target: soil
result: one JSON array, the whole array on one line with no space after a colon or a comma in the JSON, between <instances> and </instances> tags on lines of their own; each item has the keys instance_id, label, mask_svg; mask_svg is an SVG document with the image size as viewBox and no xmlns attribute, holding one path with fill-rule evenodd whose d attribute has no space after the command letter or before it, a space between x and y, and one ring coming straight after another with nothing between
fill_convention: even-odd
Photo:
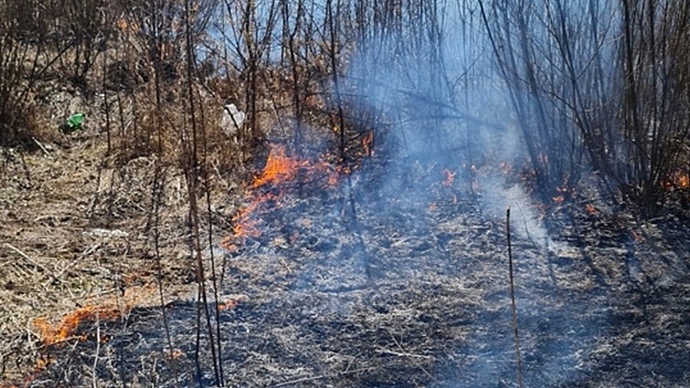
<instances>
[{"instance_id":1,"label":"soil","mask_svg":"<svg viewBox=\"0 0 690 388\"><path fill-rule=\"evenodd\" d=\"M7 154L3 171L0 267L0 305L3 376L9 384L32 386L157 386L362 387L518 387L516 341L511 306L505 209L511 206L511 248L514 271L520 358L525 387L683 387L690 381L690 281L688 214L677 214L643 222L614 207L585 199L546 206L534 203L520 184L512 184L491 168L446 182L441 165L370 166L329 189L321 181L298 180L280 188L281 194L262 206L255 218L263 234L245 239L231 251L219 247L220 240L232 234L231 220L242 202L240 181L219 175L211 213L201 215L216 227L203 256L208 271L205 305L195 284L194 261L190 252L183 177L170 170L164 211L160 213L158 250L159 270L151 218L153 160L140 157L117 169L102 161L102 141L97 136L74 140L75 147L30 155ZM114 318L84 318L66 338L51 344L33 322L42 316L55 325L79 307L108 304L126 307Z\"/></svg>"}]
</instances>

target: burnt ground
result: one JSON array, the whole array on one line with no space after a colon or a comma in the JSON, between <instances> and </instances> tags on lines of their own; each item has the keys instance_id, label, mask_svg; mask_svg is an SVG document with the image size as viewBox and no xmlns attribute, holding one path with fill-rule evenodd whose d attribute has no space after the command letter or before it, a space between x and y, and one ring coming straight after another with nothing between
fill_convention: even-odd
<instances>
[{"instance_id":1,"label":"burnt ground","mask_svg":"<svg viewBox=\"0 0 690 388\"><path fill-rule=\"evenodd\" d=\"M690 288L687 219L670 216L640 223L623 211L595 203L595 214L585 212L586 201L547 207L536 206L518 185L509 185L497 172L480 172L472 183L458 179L450 187L442 186L442 168L413 166L407 170L388 169L385 176L353 176L353 190L290 186L288 194L265 207L257 217L263 234L230 253L215 249L215 259L224 261L225 272L218 298L237 302L219 314L220 351L216 341L212 347L197 298L177 298L164 307L136 307L121 319L110 322L83 322L78 331L85 335L42 349L49 364L26 380L28 386L214 386L212 351L219 351L225 386L301 387L517 387L516 356L509 294L505 207L513 208L512 239L520 340L526 387L682 387L690 380Z\"/></svg>"}]
</instances>

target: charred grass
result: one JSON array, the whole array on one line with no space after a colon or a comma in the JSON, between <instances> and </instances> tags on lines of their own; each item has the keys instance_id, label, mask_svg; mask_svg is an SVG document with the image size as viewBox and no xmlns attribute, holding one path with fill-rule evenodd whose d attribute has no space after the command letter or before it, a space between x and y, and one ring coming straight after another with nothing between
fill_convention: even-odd
<instances>
[{"instance_id":1,"label":"charred grass","mask_svg":"<svg viewBox=\"0 0 690 388\"><path fill-rule=\"evenodd\" d=\"M286 194L261 213L263 235L246 240L237 250L222 252L225 274L218 304L222 362L226 386L337 386L388 387L514 386L516 379L514 347L510 321L504 224L487 203L476 199L507 187L444 185L441 167L408 171L408 178L429 192L424 195L397 178L372 187L360 180L355 191L358 228L354 228L347 199L340 190L310 187L311 182L288 183ZM214 384L207 333L196 319L202 306L193 292L183 212L176 208L184 196L170 188L170 209L162 214L164 309L154 287L155 273L147 232L146 195L135 187L150 187L150 160L137 158L123 167L134 182L115 179L117 212L109 210L105 198L92 205L99 185L78 174L69 176L42 156L45 166L41 170L33 159L26 159L35 175L32 191L45 204L60 202L62 206L30 207L30 199L21 200L19 183L7 194L17 196L17 205L4 204L8 221L21 205L23 219L3 225L3 236L13 248L3 247L5 315L13 318L2 328L11 340L3 344L7 377L27 378L27 385L178 386ZM519 323L527 386L682 386L687 381L690 335L687 305L690 282L684 241L689 241L683 218L672 216L644 222L598 203L595 214L587 210L583 201L543 207L534 214L550 219L545 241L533 229L531 235L517 233L514 243ZM60 343L46 343L32 321L45 315L59 327L60 318L91 303L112 306L115 299L124 310L114 320L91 315ZM88 153L79 147L68 154L56 155L62 167L78 160L88 165ZM219 234L231 232L218 213ZM165 310L171 341L161 326ZM46 191L59 184L67 191ZM401 176L394 167L386 175ZM101 220L95 230L92 218Z\"/></svg>"}]
</instances>

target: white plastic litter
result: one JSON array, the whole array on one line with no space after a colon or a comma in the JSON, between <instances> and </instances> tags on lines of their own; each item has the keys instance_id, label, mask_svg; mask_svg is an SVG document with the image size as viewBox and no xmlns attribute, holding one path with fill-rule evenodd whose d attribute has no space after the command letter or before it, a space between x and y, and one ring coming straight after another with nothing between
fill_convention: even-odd
<instances>
[{"instance_id":1,"label":"white plastic litter","mask_svg":"<svg viewBox=\"0 0 690 388\"><path fill-rule=\"evenodd\" d=\"M221 122L222 129L227 135L234 138L243 124L246 118L246 114L238 109L236 105L231 103L224 106Z\"/></svg>"}]
</instances>

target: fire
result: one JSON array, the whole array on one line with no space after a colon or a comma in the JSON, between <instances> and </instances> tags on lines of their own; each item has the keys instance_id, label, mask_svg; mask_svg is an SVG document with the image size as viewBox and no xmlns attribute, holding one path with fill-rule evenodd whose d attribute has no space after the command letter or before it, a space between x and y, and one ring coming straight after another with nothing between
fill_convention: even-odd
<instances>
[{"instance_id":1,"label":"fire","mask_svg":"<svg viewBox=\"0 0 690 388\"><path fill-rule=\"evenodd\" d=\"M223 239L220 244L226 250L233 251L248 238L257 238L261 236L260 220L256 219L258 215L266 211L269 205L279 203L283 197L288 183L303 177L315 177L314 181L325 182L326 186L331 188L336 187L344 170L335 167L323 159L313 160L288 155L285 147L281 145L272 145L265 167L246 188L245 197L249 200L233 217L233 234ZM277 187L278 191L269 190Z\"/></svg>"},{"instance_id":2,"label":"fire","mask_svg":"<svg viewBox=\"0 0 690 388\"><path fill-rule=\"evenodd\" d=\"M672 188L681 189L690 189L690 175L688 172L678 171L673 172L670 177L664 184L665 189L674 189Z\"/></svg>"},{"instance_id":3,"label":"fire","mask_svg":"<svg viewBox=\"0 0 690 388\"><path fill-rule=\"evenodd\" d=\"M38 318L33 321L33 325L39 333L43 344L47 346L61 343L75 336L81 323L99 321L113 321L122 317L130 312L136 306L144 306L158 303L157 288L152 282L146 285L127 288L124 295L119 297L112 295L98 301L90 302L64 316L58 325L53 324L45 318ZM75 338L87 338L85 336Z\"/></svg>"},{"instance_id":4,"label":"fire","mask_svg":"<svg viewBox=\"0 0 690 388\"><path fill-rule=\"evenodd\" d=\"M251 218L254 212L261 202L257 201L252 202L246 207L241 209L233 218L233 232L235 235L255 238L260 236L261 234L258 227L258 222Z\"/></svg>"},{"instance_id":5,"label":"fire","mask_svg":"<svg viewBox=\"0 0 690 388\"><path fill-rule=\"evenodd\" d=\"M74 335L80 323L85 321L104 320L114 320L119 318L126 312L117 307L106 305L102 306L88 305L78 309L71 313L63 317L61 323L56 326L52 325L44 318L38 318L33 323L40 333L44 345L52 345L63 342Z\"/></svg>"},{"instance_id":6,"label":"fire","mask_svg":"<svg viewBox=\"0 0 690 388\"><path fill-rule=\"evenodd\" d=\"M227 299L226 301L218 302L216 308L217 306L218 311L226 311L231 310L238 306L239 304L248 300L248 297L245 295L237 295L239 296L234 296Z\"/></svg>"},{"instance_id":7,"label":"fire","mask_svg":"<svg viewBox=\"0 0 690 388\"><path fill-rule=\"evenodd\" d=\"M571 198L577 194L576 190L570 189L568 187L566 182L562 185L564 186L556 187L556 191L557 195L551 198L554 204L561 204L565 202L566 198Z\"/></svg>"},{"instance_id":8,"label":"fire","mask_svg":"<svg viewBox=\"0 0 690 388\"><path fill-rule=\"evenodd\" d=\"M286 181L292 180L296 177L298 169L301 167L305 167L308 165L308 161L299 160L299 159L287 156L285 148L279 145L272 148L267 160L266 166L259 177L255 179L250 188L256 189L269 183L277 184Z\"/></svg>"},{"instance_id":9,"label":"fire","mask_svg":"<svg viewBox=\"0 0 690 388\"><path fill-rule=\"evenodd\" d=\"M168 352L164 352L166 359L171 360L179 359L184 356L184 352L178 348L174 348Z\"/></svg>"},{"instance_id":10,"label":"fire","mask_svg":"<svg viewBox=\"0 0 690 388\"><path fill-rule=\"evenodd\" d=\"M367 156L373 156L374 154L373 148L374 136L374 132L370 130L362 139L362 144L364 151L364 155Z\"/></svg>"},{"instance_id":11,"label":"fire","mask_svg":"<svg viewBox=\"0 0 690 388\"><path fill-rule=\"evenodd\" d=\"M130 313L135 306L144 306L159 305L157 292L158 288L152 282L146 285L128 288L123 296L107 296L104 300L97 296L95 297L103 302L89 303L64 316L58 324L54 324L46 318L37 318L32 323L40 338L43 346L60 346L70 339L79 341L88 339L90 334L78 334L80 325L85 322L114 321ZM25 375L21 386L25 387L32 386L39 373L58 360L42 351L41 356L34 364L33 371ZM101 343L109 342L109 336L102 334L98 338ZM0 388L17 386L0 382Z\"/></svg>"},{"instance_id":12,"label":"fire","mask_svg":"<svg viewBox=\"0 0 690 388\"><path fill-rule=\"evenodd\" d=\"M444 169L442 173L446 176L442 184L443 187L451 187L455 181L456 173L448 169Z\"/></svg>"}]
</instances>

